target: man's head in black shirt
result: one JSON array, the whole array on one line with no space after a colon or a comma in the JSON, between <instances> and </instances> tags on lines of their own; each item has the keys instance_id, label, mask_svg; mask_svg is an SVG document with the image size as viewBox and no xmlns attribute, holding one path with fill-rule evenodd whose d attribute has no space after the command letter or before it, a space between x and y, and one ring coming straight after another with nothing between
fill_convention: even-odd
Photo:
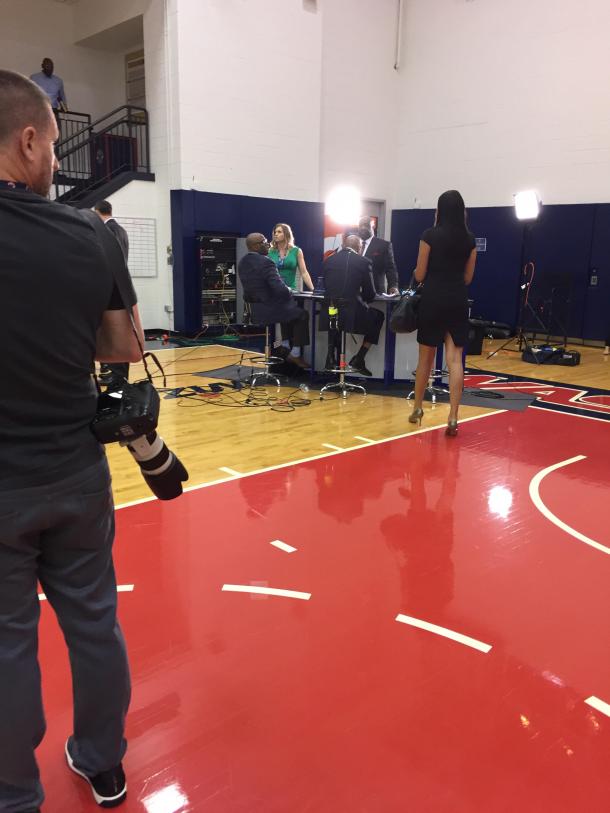
<instances>
[{"instance_id":1,"label":"man's head in black shirt","mask_svg":"<svg viewBox=\"0 0 610 813\"><path fill-rule=\"evenodd\" d=\"M0 180L24 183L33 191L44 197L48 195L54 173L59 166L54 153L54 143L58 137L57 125L48 98L35 83L20 74L0 69Z\"/></svg>"}]
</instances>

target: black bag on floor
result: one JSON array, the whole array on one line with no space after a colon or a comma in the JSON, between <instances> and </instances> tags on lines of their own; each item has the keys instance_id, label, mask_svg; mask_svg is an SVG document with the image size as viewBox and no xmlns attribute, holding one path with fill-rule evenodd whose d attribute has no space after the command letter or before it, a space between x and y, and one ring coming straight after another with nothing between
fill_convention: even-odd
<instances>
[{"instance_id":1,"label":"black bag on floor","mask_svg":"<svg viewBox=\"0 0 610 813\"><path fill-rule=\"evenodd\" d=\"M405 292L398 303L394 308L390 316L389 325L391 331L395 333L410 333L417 329L417 311L421 295L418 289L411 288Z\"/></svg>"}]
</instances>

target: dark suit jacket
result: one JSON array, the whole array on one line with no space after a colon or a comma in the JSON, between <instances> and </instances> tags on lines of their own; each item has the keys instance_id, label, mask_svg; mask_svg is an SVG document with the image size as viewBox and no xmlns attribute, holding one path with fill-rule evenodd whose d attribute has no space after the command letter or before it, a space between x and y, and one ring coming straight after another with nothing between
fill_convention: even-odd
<instances>
[{"instance_id":1,"label":"dark suit jacket","mask_svg":"<svg viewBox=\"0 0 610 813\"><path fill-rule=\"evenodd\" d=\"M391 242L382 239L374 236L371 241L364 256L372 262L373 270L373 279L377 293L382 293L386 291L386 279L387 281L387 289L399 287L399 280Z\"/></svg>"},{"instance_id":2,"label":"dark suit jacket","mask_svg":"<svg viewBox=\"0 0 610 813\"><path fill-rule=\"evenodd\" d=\"M322 266L325 286L325 300L332 300L339 306L340 318L339 323L340 329L360 334L366 334L370 325L368 318L368 303L374 301L376 293L372 279L370 261L347 248L327 257ZM328 326L328 309L323 307L320 319L320 325L323 330Z\"/></svg>"},{"instance_id":3,"label":"dark suit jacket","mask_svg":"<svg viewBox=\"0 0 610 813\"><path fill-rule=\"evenodd\" d=\"M283 282L273 261L266 256L255 252L249 252L240 261L238 265L238 274L244 290L244 300L252 304L252 315L255 322L264 325L279 322L288 322L302 315L300 310L293 297L291 289Z\"/></svg>"},{"instance_id":4,"label":"dark suit jacket","mask_svg":"<svg viewBox=\"0 0 610 813\"><path fill-rule=\"evenodd\" d=\"M115 236L118 241L123 253L126 262L128 261L129 247L129 239L126 230L113 218L106 221L106 225Z\"/></svg>"}]
</instances>

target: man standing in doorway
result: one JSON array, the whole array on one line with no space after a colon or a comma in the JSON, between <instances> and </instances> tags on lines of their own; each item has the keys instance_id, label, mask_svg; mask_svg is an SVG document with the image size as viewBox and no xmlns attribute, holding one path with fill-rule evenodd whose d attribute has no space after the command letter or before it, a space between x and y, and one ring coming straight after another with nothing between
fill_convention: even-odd
<instances>
[{"instance_id":1,"label":"man standing in doorway","mask_svg":"<svg viewBox=\"0 0 610 813\"><path fill-rule=\"evenodd\" d=\"M31 80L36 83L47 96L51 105L54 115L58 121L58 112L67 110L67 101L64 89L63 80L58 76L54 74L54 62L49 57L45 57L41 65L42 71L31 75Z\"/></svg>"},{"instance_id":2,"label":"man standing in doorway","mask_svg":"<svg viewBox=\"0 0 610 813\"><path fill-rule=\"evenodd\" d=\"M374 235L373 228L373 219L369 216L365 216L359 219L358 233L363 242L362 255L371 261L374 285L378 294L386 292L391 295L399 293L399 281L391 242L382 239Z\"/></svg>"},{"instance_id":3,"label":"man standing in doorway","mask_svg":"<svg viewBox=\"0 0 610 813\"><path fill-rule=\"evenodd\" d=\"M109 201L103 200L95 204L94 210L105 224L108 229L113 233L121 248L126 263L128 263L129 247L129 239L126 230L114 219L112 211L112 206ZM120 364L101 364L101 371L100 375L101 381L104 384L110 389L118 389L122 386L123 382L128 381L129 375L129 363L122 363Z\"/></svg>"}]
</instances>

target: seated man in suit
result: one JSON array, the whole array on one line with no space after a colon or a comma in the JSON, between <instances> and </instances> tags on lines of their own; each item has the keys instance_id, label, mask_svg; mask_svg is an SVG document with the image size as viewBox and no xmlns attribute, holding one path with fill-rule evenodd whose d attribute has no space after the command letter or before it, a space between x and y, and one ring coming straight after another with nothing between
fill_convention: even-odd
<instances>
[{"instance_id":1,"label":"seated man in suit","mask_svg":"<svg viewBox=\"0 0 610 813\"><path fill-rule=\"evenodd\" d=\"M356 333L364 336L361 348L348 364L363 375L371 375L365 364L365 357L371 344L377 344L384 319L383 313L375 308L369 308L368 304L374 300L376 293L372 279L370 261L360 255L361 241L358 236L348 232L343 237L342 250L328 257L323 264L323 272L325 287L325 298L339 308L339 330ZM327 360L327 368L335 368L334 349L329 345L329 356Z\"/></svg>"},{"instance_id":2,"label":"seated man in suit","mask_svg":"<svg viewBox=\"0 0 610 813\"><path fill-rule=\"evenodd\" d=\"M373 280L377 293L399 294L399 280L391 242L382 239L374 235L371 216L365 216L359 219L358 233L363 242L362 255L372 262Z\"/></svg>"},{"instance_id":3,"label":"seated man in suit","mask_svg":"<svg viewBox=\"0 0 610 813\"><path fill-rule=\"evenodd\" d=\"M281 323L283 340L282 346L275 348L273 352L296 366L306 369L310 366L298 355L301 347L309 344L309 317L306 311L298 306L293 297L291 290L282 280L275 264L267 255L270 247L266 237L259 233L250 233L246 239L247 253L238 263L238 273L243 287L245 300L252 304L252 315L255 322L259 321L264 324ZM288 335L292 339L293 349L290 350Z\"/></svg>"}]
</instances>

